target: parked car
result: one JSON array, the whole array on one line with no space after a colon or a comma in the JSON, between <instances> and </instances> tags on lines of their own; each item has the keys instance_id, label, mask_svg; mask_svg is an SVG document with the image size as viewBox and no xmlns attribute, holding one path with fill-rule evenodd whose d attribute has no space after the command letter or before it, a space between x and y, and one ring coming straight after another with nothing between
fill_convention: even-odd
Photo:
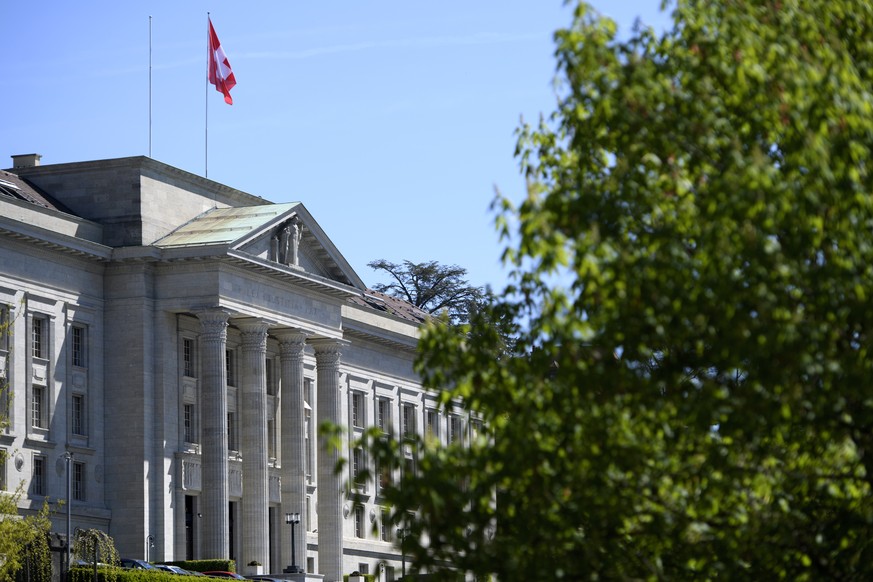
<instances>
[{"instance_id":1,"label":"parked car","mask_svg":"<svg viewBox=\"0 0 873 582\"><path fill-rule=\"evenodd\" d=\"M157 569L153 565L144 560L127 558L120 558L120 564L122 568L133 569L137 569L152 570Z\"/></svg>"},{"instance_id":2,"label":"parked car","mask_svg":"<svg viewBox=\"0 0 873 582\"><path fill-rule=\"evenodd\" d=\"M207 571L202 573L205 575L218 578L228 578L240 580L246 580L246 578L239 574L231 572L225 571Z\"/></svg>"},{"instance_id":3,"label":"parked car","mask_svg":"<svg viewBox=\"0 0 873 582\"><path fill-rule=\"evenodd\" d=\"M170 572L175 574L182 575L194 575L192 572L175 565L157 564L153 566L158 569Z\"/></svg>"},{"instance_id":4,"label":"parked car","mask_svg":"<svg viewBox=\"0 0 873 582\"><path fill-rule=\"evenodd\" d=\"M265 575L249 575L244 578L261 582L287 582L287 579L278 578Z\"/></svg>"}]
</instances>

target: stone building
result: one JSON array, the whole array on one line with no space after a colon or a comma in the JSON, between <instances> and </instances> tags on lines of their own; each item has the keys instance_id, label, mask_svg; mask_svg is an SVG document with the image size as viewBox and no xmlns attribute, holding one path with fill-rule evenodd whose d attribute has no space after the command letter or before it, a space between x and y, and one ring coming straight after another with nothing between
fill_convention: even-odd
<instances>
[{"instance_id":1,"label":"stone building","mask_svg":"<svg viewBox=\"0 0 873 582\"><path fill-rule=\"evenodd\" d=\"M265 572L281 572L293 563L332 582L357 569L390 581L402 566L392 531L383 526L378 483L356 483L355 473L368 465L366 450L351 450L351 437L376 424L389 433L427 430L447 439L463 438L467 420L438 412L435 399L421 389L412 367L418 331L425 315L408 304L369 290L300 202L276 204L142 156L43 166L35 155L13 156L13 168L0 173L0 315L10 328L0 339L0 372L11 389L0 402L11 423L0 435L0 445L10 456L0 471L0 489L13 490L22 482L21 511L36 511L46 500L54 507L53 530L65 531L68 478L72 527L107 530L123 556L155 561L228 557L236 560L240 571L252 574L258 561ZM324 447L316 428L327 420L347 428L342 452ZM363 508L351 504L346 484L352 482L365 501ZM338 453L349 459L345 474L334 473ZM286 525L286 514L300 514L300 525Z\"/></svg>"}]
</instances>

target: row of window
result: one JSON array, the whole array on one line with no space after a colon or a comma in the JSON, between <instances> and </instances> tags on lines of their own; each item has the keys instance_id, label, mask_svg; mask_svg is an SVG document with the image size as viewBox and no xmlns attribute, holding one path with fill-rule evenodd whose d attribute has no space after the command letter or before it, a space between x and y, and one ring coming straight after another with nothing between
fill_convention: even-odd
<instances>
[{"instance_id":1,"label":"row of window","mask_svg":"<svg viewBox=\"0 0 873 582\"><path fill-rule=\"evenodd\" d=\"M401 530L393 531L390 522L390 511L384 507L380 509L380 517L377 526L377 533L379 541L390 542L394 542L397 536L402 535ZM365 539L368 537L367 532L366 515L364 506L359 505L355 507L353 515L354 521L354 533L356 538ZM409 514L408 519L414 519L414 514Z\"/></svg>"},{"instance_id":2,"label":"row of window","mask_svg":"<svg viewBox=\"0 0 873 582\"><path fill-rule=\"evenodd\" d=\"M193 378L197 377L195 359L195 340L191 338L182 338L182 367L183 375L187 377ZM226 378L227 385L232 386L238 386L236 355L236 350L227 348L225 356ZM275 362L273 358L267 357L265 361L266 385L267 393L271 395L276 395L277 388L275 368Z\"/></svg>"},{"instance_id":3,"label":"row of window","mask_svg":"<svg viewBox=\"0 0 873 582\"><path fill-rule=\"evenodd\" d=\"M351 392L351 419L352 427L362 429L368 426L364 406L365 396L360 392ZM387 398L377 398L375 409L375 425L387 434L391 434L390 417L391 400ZM416 407L413 403L402 404L401 413L401 437L408 438L416 433ZM425 410L425 437L439 438L440 434L439 411L434 408ZM449 415L447 442L451 444L463 441L463 424L461 416L455 415Z\"/></svg>"},{"instance_id":4,"label":"row of window","mask_svg":"<svg viewBox=\"0 0 873 582\"><path fill-rule=\"evenodd\" d=\"M50 391L46 385L33 381L30 392L30 427L46 431L49 426L50 404ZM49 317L35 313L31 318L30 355L36 360L47 360L49 356L50 336ZM70 328L69 353L71 365L85 370L88 365L87 354L88 344L87 327L80 324L73 324ZM84 394L74 393L71 398L70 423L70 430L73 435L87 436L87 427L86 398ZM9 306L0 305L0 351L8 353L11 321ZM4 392L1 412L5 414L8 410L8 392Z\"/></svg>"},{"instance_id":5,"label":"row of window","mask_svg":"<svg viewBox=\"0 0 873 582\"><path fill-rule=\"evenodd\" d=\"M48 430L48 412L49 408L47 396L48 390L45 386L35 385L32 386L31 395L31 412L30 419L32 428ZM87 436L87 428L86 397L82 394L73 394L71 398L70 424L70 430L73 435L80 436Z\"/></svg>"},{"instance_id":6,"label":"row of window","mask_svg":"<svg viewBox=\"0 0 873 582\"><path fill-rule=\"evenodd\" d=\"M41 359L48 359L50 342L49 320L46 316L34 315L31 319L31 357ZM79 324L73 324L70 329L70 348L71 364L75 367L88 368L87 357L87 328ZM0 349L8 349L8 338L10 334L3 325L5 333L0 332ZM0 322L8 320L8 307L0 307Z\"/></svg>"},{"instance_id":7,"label":"row of window","mask_svg":"<svg viewBox=\"0 0 873 582\"><path fill-rule=\"evenodd\" d=\"M43 315L32 315L31 323L30 353L33 358L47 359L49 355L50 338L48 317ZM74 323L71 327L71 343L70 352L72 365L81 368L87 368L87 327ZM9 340L11 336L11 329L10 308L5 305L0 305L0 350L9 351Z\"/></svg>"},{"instance_id":8,"label":"row of window","mask_svg":"<svg viewBox=\"0 0 873 582\"><path fill-rule=\"evenodd\" d=\"M30 487L30 494L34 496L44 496L48 494L48 482L47 459L45 455L35 454L33 458L32 473ZM72 462L71 467L71 495L73 500L80 501L86 501L86 464L82 462ZM8 451L0 448L0 491L8 491L7 468Z\"/></svg>"}]
</instances>

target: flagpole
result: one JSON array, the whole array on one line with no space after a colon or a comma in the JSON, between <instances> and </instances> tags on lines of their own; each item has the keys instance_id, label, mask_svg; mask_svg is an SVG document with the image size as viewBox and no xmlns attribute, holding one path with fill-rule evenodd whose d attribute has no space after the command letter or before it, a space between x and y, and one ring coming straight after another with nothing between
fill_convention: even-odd
<instances>
[{"instance_id":1,"label":"flagpole","mask_svg":"<svg viewBox=\"0 0 873 582\"><path fill-rule=\"evenodd\" d=\"M150 14L149 19L149 148L148 150L150 159L152 156L152 17Z\"/></svg>"},{"instance_id":2,"label":"flagpole","mask_svg":"<svg viewBox=\"0 0 873 582\"><path fill-rule=\"evenodd\" d=\"M208 177L208 108L209 86L209 76L207 73L205 88L205 169L204 177ZM210 16L210 12L207 12L207 44L208 48L207 55L207 71L209 71L211 54L209 54L209 50L211 47L211 40L209 26Z\"/></svg>"}]
</instances>

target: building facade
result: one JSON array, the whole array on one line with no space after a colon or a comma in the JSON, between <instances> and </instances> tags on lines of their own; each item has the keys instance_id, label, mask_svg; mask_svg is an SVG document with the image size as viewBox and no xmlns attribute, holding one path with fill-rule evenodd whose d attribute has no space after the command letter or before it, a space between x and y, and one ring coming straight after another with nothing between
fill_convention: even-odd
<instances>
[{"instance_id":1,"label":"building facade","mask_svg":"<svg viewBox=\"0 0 873 582\"><path fill-rule=\"evenodd\" d=\"M0 316L9 328L0 338L0 373L8 389L0 402L10 425L0 432L0 446L9 456L0 470L0 489L24 488L19 509L33 512L49 501L54 531L64 533L67 513L57 505L69 494L72 528L98 528L111 534L122 556L163 560L234 558L243 573L253 573L257 561L265 572L281 572L293 563L332 582L356 570L390 581L402 566L393 533L384 526L378 481L363 482L355 476L369 464L365 450L353 448L354 437L373 424L392 434L427 431L443 440L463 438L466 419L439 412L434 397L422 390L412 367L419 328L425 315L407 304L368 289L301 203L276 204L144 157L48 165L31 156L13 156L13 168L0 173ZM345 428L341 450L327 446L317 430L326 421ZM365 500L362 507L352 503L348 484ZM334 471L339 456L349 459L344 474ZM286 514L300 514L299 525L286 525Z\"/></svg>"}]
</instances>

